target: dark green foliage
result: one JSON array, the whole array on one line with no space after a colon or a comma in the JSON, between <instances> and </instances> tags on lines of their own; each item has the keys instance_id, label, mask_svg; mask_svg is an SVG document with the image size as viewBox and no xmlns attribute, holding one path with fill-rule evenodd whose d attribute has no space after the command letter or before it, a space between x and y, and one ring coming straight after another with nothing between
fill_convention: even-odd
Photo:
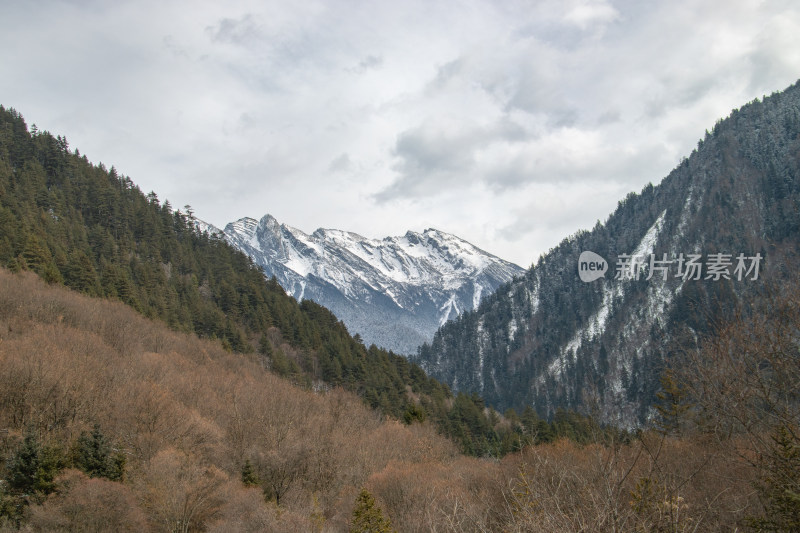
<instances>
[{"instance_id":1,"label":"dark green foliage","mask_svg":"<svg viewBox=\"0 0 800 533\"><path fill-rule=\"evenodd\" d=\"M390 520L384 517L381 508L377 506L373 496L363 487L360 493L356 500L353 512L352 524L350 530L351 533L393 533Z\"/></svg>"},{"instance_id":2,"label":"dark green foliage","mask_svg":"<svg viewBox=\"0 0 800 533\"><path fill-rule=\"evenodd\" d=\"M660 378L661 390L656 394L657 402L655 406L660 418L656 423L658 429L666 434L676 434L680 435L684 424L684 416L691 406L688 400L688 390L678 382L674 373L671 369L666 369Z\"/></svg>"},{"instance_id":3,"label":"dark green foliage","mask_svg":"<svg viewBox=\"0 0 800 533\"><path fill-rule=\"evenodd\" d=\"M292 359L287 358L281 349L277 348L272 352L271 361L272 364L271 369L277 374L284 377L297 378L301 374L301 370L298 364Z\"/></svg>"},{"instance_id":4,"label":"dark green foliage","mask_svg":"<svg viewBox=\"0 0 800 533\"><path fill-rule=\"evenodd\" d=\"M498 435L483 412L483 400L476 395L466 395L460 392L455 399L454 405L448 416L448 422L447 433L462 445L463 450L468 454L481 456L488 455L495 456L500 455L499 444L500 439Z\"/></svg>"},{"instance_id":5,"label":"dark green foliage","mask_svg":"<svg viewBox=\"0 0 800 533\"><path fill-rule=\"evenodd\" d=\"M69 254L67 264L65 267L65 280L68 286L81 292L91 295L98 295L101 291L97 272L91 259L81 250L74 250ZM106 286L105 292L110 296L117 296L116 285ZM107 269L111 266L107 264Z\"/></svg>"},{"instance_id":6,"label":"dark green foliage","mask_svg":"<svg viewBox=\"0 0 800 533\"><path fill-rule=\"evenodd\" d=\"M27 433L22 442L15 452L9 459L6 467L8 484L10 492L23 495L41 494L45 495L55 491L54 478L65 465L57 449L41 445L34 433Z\"/></svg>"},{"instance_id":7,"label":"dark green foliage","mask_svg":"<svg viewBox=\"0 0 800 533\"><path fill-rule=\"evenodd\" d=\"M74 466L84 472L90 477L99 477L106 478L112 481L120 481L124 478L125 456L120 453L112 453L112 447L101 432L99 426L95 426L91 433L82 432L76 442L72 453Z\"/></svg>"},{"instance_id":8,"label":"dark green foliage","mask_svg":"<svg viewBox=\"0 0 800 533\"><path fill-rule=\"evenodd\" d=\"M403 419L405 423L410 425L414 422L424 422L426 415L424 408L416 404L410 404L403 415Z\"/></svg>"},{"instance_id":9,"label":"dark green foliage","mask_svg":"<svg viewBox=\"0 0 800 533\"><path fill-rule=\"evenodd\" d=\"M0 485L0 527L4 526L6 521L10 521L18 525L22 517L22 502L18 499L7 493L4 486Z\"/></svg>"},{"instance_id":10,"label":"dark green foliage","mask_svg":"<svg viewBox=\"0 0 800 533\"><path fill-rule=\"evenodd\" d=\"M257 486L261 483L250 460L249 459L244 462L241 472L241 480L244 485L248 487L252 487Z\"/></svg>"}]
</instances>

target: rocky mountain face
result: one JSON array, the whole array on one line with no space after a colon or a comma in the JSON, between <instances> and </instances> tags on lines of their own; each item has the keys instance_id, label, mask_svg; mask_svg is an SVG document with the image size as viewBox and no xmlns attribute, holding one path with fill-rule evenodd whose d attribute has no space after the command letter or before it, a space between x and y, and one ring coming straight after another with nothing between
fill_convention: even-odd
<instances>
[{"instance_id":1,"label":"rocky mountain face","mask_svg":"<svg viewBox=\"0 0 800 533\"><path fill-rule=\"evenodd\" d=\"M747 312L748 303L796 274L800 224L800 82L781 93L747 104L717 124L660 184L626 196L605 222L567 238L540 259L524 276L504 285L473 310L444 325L414 357L428 372L457 390L478 392L495 408L534 406L543 416L561 407L591 410L611 422L634 426L648 421L664 365L714 329L714 325L738 309Z\"/></svg>"},{"instance_id":2,"label":"rocky mountain face","mask_svg":"<svg viewBox=\"0 0 800 533\"><path fill-rule=\"evenodd\" d=\"M318 229L310 235L279 222L269 214L259 220L245 218L229 223L223 231L201 222L200 229L223 235L226 240L252 258L268 277L274 276L285 290L298 300L310 299L328 308L346 324L351 333L358 333L367 345L373 344L406 354L413 353L423 342L430 341L438 328L461 313L476 308L483 297L524 272L522 268L494 256L455 236L433 229L418 233L409 231L403 236L372 240L351 232L329 229Z\"/></svg>"}]
</instances>

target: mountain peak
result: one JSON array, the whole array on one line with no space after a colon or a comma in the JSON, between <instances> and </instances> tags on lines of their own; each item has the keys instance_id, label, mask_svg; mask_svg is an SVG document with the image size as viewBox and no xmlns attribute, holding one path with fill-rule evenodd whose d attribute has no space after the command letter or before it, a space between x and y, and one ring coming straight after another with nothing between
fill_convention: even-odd
<instances>
[{"instance_id":1,"label":"mountain peak","mask_svg":"<svg viewBox=\"0 0 800 533\"><path fill-rule=\"evenodd\" d=\"M271 214L267 214L262 217L258 223L259 227L272 232L280 231L281 225L275 217L274 218Z\"/></svg>"},{"instance_id":2,"label":"mountain peak","mask_svg":"<svg viewBox=\"0 0 800 533\"><path fill-rule=\"evenodd\" d=\"M459 313L474 308L483 296L523 272L521 268L482 251L460 238L431 228L419 233L408 231L405 236L370 239L346 230L319 228L310 235L281 223L270 215L265 215L254 230L252 219L244 218L226 226L225 234L228 241L252 257L268 276L275 275L285 290L299 300L305 298L312 299L329 308L354 332L360 333L367 343L374 343L402 353L411 353L419 344L430 339L438 326Z\"/></svg>"}]
</instances>

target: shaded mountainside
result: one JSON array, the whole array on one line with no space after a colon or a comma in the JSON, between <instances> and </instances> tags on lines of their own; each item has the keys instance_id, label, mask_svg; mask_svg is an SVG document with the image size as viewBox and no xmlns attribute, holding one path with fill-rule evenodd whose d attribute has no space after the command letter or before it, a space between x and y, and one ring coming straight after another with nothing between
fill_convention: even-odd
<instances>
[{"instance_id":1,"label":"shaded mountainside","mask_svg":"<svg viewBox=\"0 0 800 533\"><path fill-rule=\"evenodd\" d=\"M494 256L455 236L433 229L421 233L409 232L400 237L387 237L381 240L369 239L355 233L332 229L318 229L310 235L279 222L269 214L259 220L243 218L227 225L223 231L198 221L198 228L224 236L228 242L252 258L268 277L274 276L282 287L298 300L310 299L328 308L345 323L351 332L359 334L367 344L375 344L400 353L413 353L420 344L431 339L439 327L462 312L476 308L482 297L524 272L522 268Z\"/></svg>"},{"instance_id":2,"label":"shaded mountainside","mask_svg":"<svg viewBox=\"0 0 800 533\"><path fill-rule=\"evenodd\" d=\"M477 392L498 409L533 405L540 414L552 414L557 407L599 409L603 419L634 426L649 419L660 375L672 353L695 343L699 335L712 331L714 323L742 308L768 284L774 285L794 274L800 226L800 83L783 92L749 103L717 123L688 158L684 159L658 186L650 185L624 199L605 223L567 238L545 255L520 279L507 284L482 302L478 309L442 326L431 343L422 346L414 360L456 390ZM608 269L604 277L591 282L582 282L578 273L579 255L590 250L606 260ZM615 279L619 262L627 255L642 257L639 279ZM681 255L700 254L701 280L685 279L679 275ZM717 253L730 254L726 269L731 279L716 279L709 267ZM759 278L754 281L753 258L761 255ZM649 281L651 256L673 262L656 264ZM744 254L745 271L737 272L739 254Z\"/></svg>"}]
</instances>

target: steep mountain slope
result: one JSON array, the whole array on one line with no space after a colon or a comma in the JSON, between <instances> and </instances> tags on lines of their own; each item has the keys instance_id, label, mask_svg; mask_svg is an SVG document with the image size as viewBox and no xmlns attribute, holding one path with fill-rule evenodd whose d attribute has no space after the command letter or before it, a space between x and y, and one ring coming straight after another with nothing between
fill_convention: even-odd
<instances>
[{"instance_id":1,"label":"steep mountain slope","mask_svg":"<svg viewBox=\"0 0 800 533\"><path fill-rule=\"evenodd\" d=\"M502 287L476 309L441 327L431 344L422 346L415 358L429 372L458 390L476 391L497 408L532 405L541 413L552 413L557 407L598 408L605 419L632 425L647 420L664 362L675 352L711 330L716 320L747 305L749 299L793 273L800 226L800 83L783 92L746 105L715 125L688 159L684 159L658 186L648 186L639 194L630 194L604 223L570 237L542 257L524 277ZM588 250L605 259L606 274L586 283L579 276L579 257ZM700 280L691 271L686 275L691 254L699 254ZM628 256L639 257L638 275L617 275L632 264ZM717 262L728 278L713 273Z\"/></svg>"},{"instance_id":2,"label":"steep mountain slope","mask_svg":"<svg viewBox=\"0 0 800 533\"><path fill-rule=\"evenodd\" d=\"M269 277L275 276L282 287L298 300L310 299L330 309L347 325L351 332L359 334L367 344L374 344L402 353L412 353L421 343L431 340L436 329L462 312L476 308L482 297L525 271L519 267L492 255L455 236L433 229L418 233L409 231L403 236L372 240L351 232L320 228L310 235L279 222L269 214L259 220L244 218L231 223L222 231L202 222L198 226L203 230L223 234L228 242L251 257Z\"/></svg>"}]
</instances>

